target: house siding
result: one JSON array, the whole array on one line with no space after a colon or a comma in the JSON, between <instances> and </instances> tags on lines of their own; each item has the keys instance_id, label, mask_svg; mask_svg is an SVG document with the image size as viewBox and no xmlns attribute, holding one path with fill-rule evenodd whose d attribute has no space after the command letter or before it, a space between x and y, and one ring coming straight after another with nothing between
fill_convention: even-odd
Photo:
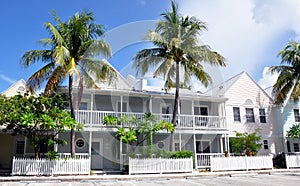
<instances>
[{"instance_id":1,"label":"house siding","mask_svg":"<svg viewBox=\"0 0 300 186\"><path fill-rule=\"evenodd\" d=\"M228 129L231 133L231 136L234 136L234 131L242 133L246 132L250 133L254 132L257 128L261 129L261 133L262 139L267 139L269 143L269 149L264 151L263 147L259 152L259 154L276 154L282 151L282 145L275 145L277 144L281 144L281 135L278 129L278 124L276 118L276 107L272 104L272 100L252 79L247 73L242 73L240 77L236 80L226 92L224 96L228 99L225 106L226 112L226 117ZM250 123L246 121L246 108L252 108L254 113L254 123L250 122ZM241 120L240 122L234 120L233 107L239 107ZM261 123L260 120L259 109L261 108L265 109L266 119L266 123Z\"/></svg>"}]
</instances>

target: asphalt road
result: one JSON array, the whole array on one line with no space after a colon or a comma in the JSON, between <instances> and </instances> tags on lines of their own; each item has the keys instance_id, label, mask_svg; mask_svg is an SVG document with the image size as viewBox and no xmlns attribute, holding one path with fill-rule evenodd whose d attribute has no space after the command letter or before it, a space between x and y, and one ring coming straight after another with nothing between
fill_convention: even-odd
<instances>
[{"instance_id":1,"label":"asphalt road","mask_svg":"<svg viewBox=\"0 0 300 186\"><path fill-rule=\"evenodd\" d=\"M264 186L296 186L300 185L300 173L278 173L271 175L264 174L252 175L235 175L231 177L226 176L220 177L210 177L212 176L204 177L192 177L185 179L153 178L148 178L136 180L112 181L114 180L85 180L74 182L63 182L59 180L26 181L14 182L0 182L0 186L63 186L67 185L72 186L91 186L95 185L106 186L155 186L159 185L164 186L211 186L253 186L257 185Z\"/></svg>"}]
</instances>

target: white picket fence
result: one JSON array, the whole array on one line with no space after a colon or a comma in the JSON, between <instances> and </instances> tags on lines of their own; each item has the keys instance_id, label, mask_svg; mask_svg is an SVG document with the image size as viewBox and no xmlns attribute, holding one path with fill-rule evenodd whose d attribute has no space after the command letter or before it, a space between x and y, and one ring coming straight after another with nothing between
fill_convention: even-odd
<instances>
[{"instance_id":1,"label":"white picket fence","mask_svg":"<svg viewBox=\"0 0 300 186\"><path fill-rule=\"evenodd\" d=\"M60 158L56 160L41 159L29 158L18 157L14 157L13 160L12 171L12 175L63 175L76 174L74 175L81 174L89 174L90 172L90 159L89 157L83 158L78 158L74 159L70 158Z\"/></svg>"},{"instance_id":2,"label":"white picket fence","mask_svg":"<svg viewBox=\"0 0 300 186\"><path fill-rule=\"evenodd\" d=\"M217 171L236 170L247 170L262 169L273 169L273 165L272 156L253 156L249 157L245 156L240 156L242 157L211 157L211 171Z\"/></svg>"},{"instance_id":3,"label":"white picket fence","mask_svg":"<svg viewBox=\"0 0 300 186\"><path fill-rule=\"evenodd\" d=\"M135 158L129 158L129 175L134 174L156 173L161 173L159 174L166 173L175 173L173 172L179 173L192 172L193 170L193 162L192 158L169 158L171 159L163 158L147 158L143 159Z\"/></svg>"},{"instance_id":4,"label":"white picket fence","mask_svg":"<svg viewBox=\"0 0 300 186\"><path fill-rule=\"evenodd\" d=\"M299 168L300 166L300 155L285 155L287 169L292 168Z\"/></svg>"}]
</instances>

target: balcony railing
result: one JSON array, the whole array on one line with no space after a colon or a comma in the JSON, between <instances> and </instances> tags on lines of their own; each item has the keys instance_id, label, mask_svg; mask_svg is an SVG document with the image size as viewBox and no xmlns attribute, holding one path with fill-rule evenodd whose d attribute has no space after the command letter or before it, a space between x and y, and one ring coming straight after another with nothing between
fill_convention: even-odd
<instances>
[{"instance_id":1,"label":"balcony railing","mask_svg":"<svg viewBox=\"0 0 300 186\"><path fill-rule=\"evenodd\" d=\"M183 115L179 114L178 116L177 114L177 121L176 128L179 129L215 129L227 129L226 124L225 117L221 116L213 116L187 115ZM80 123L90 126L105 126L107 125L103 124L103 120L104 116L108 115L117 116L115 117L127 116L131 117L133 116L141 120L143 120L145 115L143 114L145 113L124 112L120 113L121 112L105 111L93 111L83 110L79 110L75 112L75 114L76 120ZM168 122L171 122L172 118L172 114L154 114L156 113L152 114L155 115L158 121L160 121L164 120ZM132 126L132 124L128 125L130 124L121 123L121 126L130 127L135 127L137 126Z\"/></svg>"}]
</instances>

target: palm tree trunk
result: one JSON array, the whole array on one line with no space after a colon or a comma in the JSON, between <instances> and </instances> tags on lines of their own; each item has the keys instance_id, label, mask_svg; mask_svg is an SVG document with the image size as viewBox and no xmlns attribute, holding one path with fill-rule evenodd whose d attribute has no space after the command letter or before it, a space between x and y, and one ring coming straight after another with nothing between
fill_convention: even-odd
<instances>
[{"instance_id":1,"label":"palm tree trunk","mask_svg":"<svg viewBox=\"0 0 300 186\"><path fill-rule=\"evenodd\" d=\"M76 106L76 110L79 110L80 108L81 101L83 92L83 76L80 76L78 87L77 102Z\"/></svg>"},{"instance_id":2,"label":"palm tree trunk","mask_svg":"<svg viewBox=\"0 0 300 186\"><path fill-rule=\"evenodd\" d=\"M177 121L178 106L179 94L179 83L180 85L179 76L179 62L176 62L176 84L175 95L174 106L172 118L172 122L174 126L175 127L176 127ZM171 132L170 141L170 151L174 151L175 150L174 145L174 132Z\"/></svg>"},{"instance_id":3,"label":"palm tree trunk","mask_svg":"<svg viewBox=\"0 0 300 186\"><path fill-rule=\"evenodd\" d=\"M71 117L75 118L75 115L73 103L72 87L73 81L73 76L71 75L69 75L69 89L70 105ZM70 145L71 157L74 158L75 156L75 133L74 126L71 127L70 138Z\"/></svg>"}]
</instances>

